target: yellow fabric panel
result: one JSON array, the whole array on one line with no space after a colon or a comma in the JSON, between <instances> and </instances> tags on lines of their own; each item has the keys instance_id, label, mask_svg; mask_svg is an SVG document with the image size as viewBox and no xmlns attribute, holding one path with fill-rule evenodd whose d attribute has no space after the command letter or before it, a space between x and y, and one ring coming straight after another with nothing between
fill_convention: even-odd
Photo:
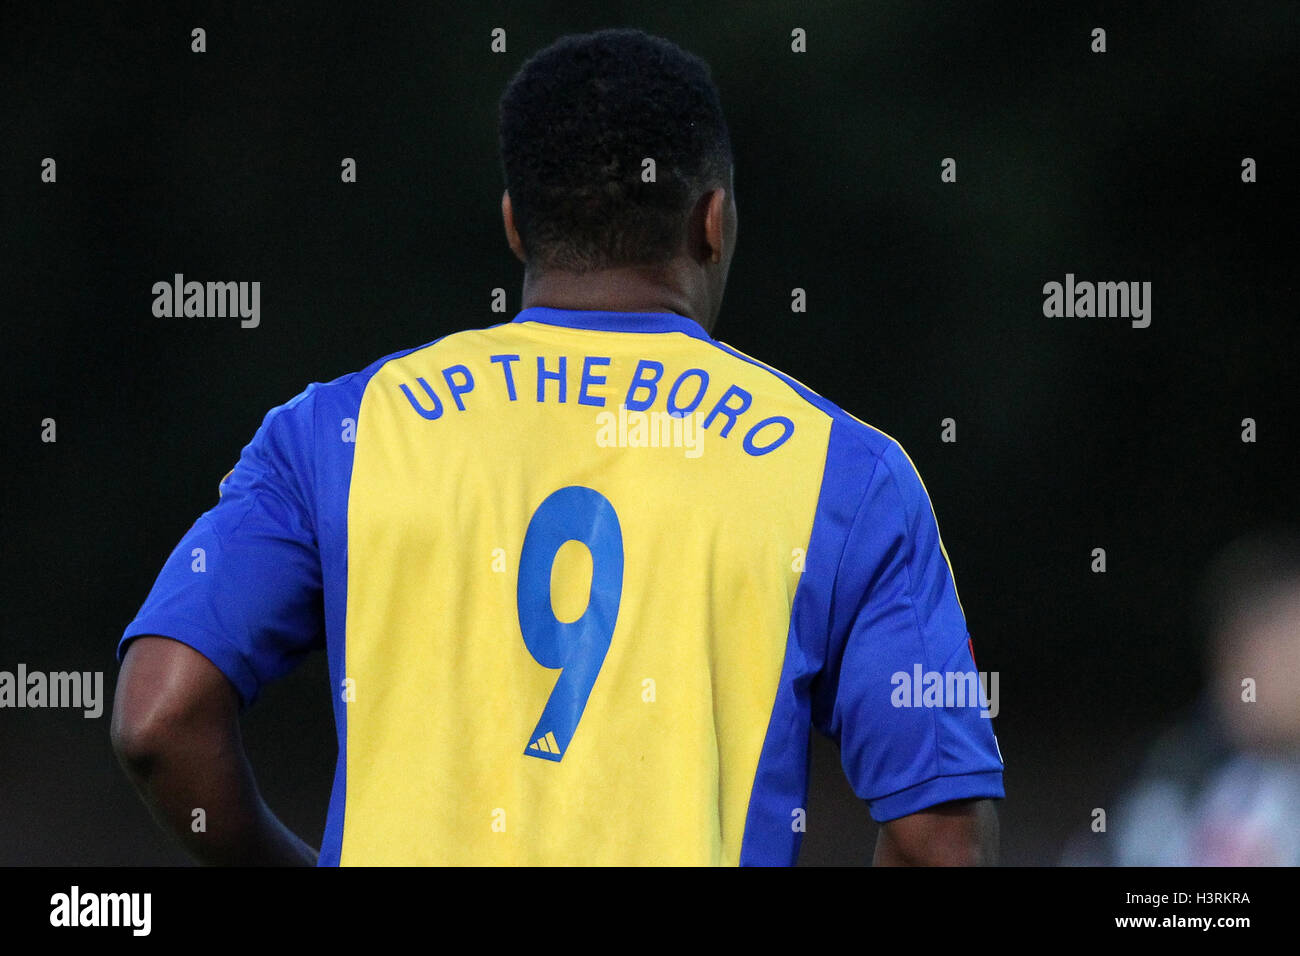
<instances>
[{"instance_id":1,"label":"yellow fabric panel","mask_svg":"<svg viewBox=\"0 0 1300 956\"><path fill-rule=\"evenodd\" d=\"M355 680L355 700L347 705L347 779L342 864L737 864L748 801L783 662L798 571L795 554L808 547L831 421L770 372L683 333L600 332L523 322L454 335L388 363L368 382L357 425L348 517L347 676ZM529 520L548 494L573 485L595 489L613 505L622 535L624 566L617 626L571 742L559 761L538 756L558 742L531 738L559 673L536 662L522 638L517 607L518 562ZM639 359L662 361L665 369L652 410L663 410L669 387L686 368L705 369L710 379L696 424L733 383L754 397L725 439L722 416L701 432L697 455L682 447L604 447ZM592 555L583 544L561 547L551 573L552 602L562 621L582 615L592 577ZM764 456L745 453L742 436L756 421L781 414L796 426L787 442ZM608 357L586 393L606 399L603 409L578 403L585 356ZM566 355L566 402L552 380L537 402L537 356L553 371ZM443 370L462 365L475 379L458 410ZM436 421L422 418L399 387L404 383L427 410L432 404L418 378L433 388L444 406ZM508 399L501 353L521 356L511 367L518 400ZM679 405L698 390L693 379L681 388ZM780 431L769 427L757 441L770 442Z\"/></svg>"}]
</instances>

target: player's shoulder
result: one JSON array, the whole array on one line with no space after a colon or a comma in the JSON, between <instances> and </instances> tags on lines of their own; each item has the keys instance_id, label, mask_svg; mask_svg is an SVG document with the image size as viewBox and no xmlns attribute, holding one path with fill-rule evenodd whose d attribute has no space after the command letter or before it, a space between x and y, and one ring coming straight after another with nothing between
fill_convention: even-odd
<instances>
[{"instance_id":1,"label":"player's shoulder","mask_svg":"<svg viewBox=\"0 0 1300 956\"><path fill-rule=\"evenodd\" d=\"M259 433L279 436L289 440L305 439L318 421L325 421L332 427L351 417L354 422L367 386L381 370L427 350L446 347L502 328L500 324L494 326L456 330L440 337L381 356L365 366L327 381L313 381L286 401L269 409L265 414Z\"/></svg>"},{"instance_id":2,"label":"player's shoulder","mask_svg":"<svg viewBox=\"0 0 1300 956\"><path fill-rule=\"evenodd\" d=\"M746 362L766 371L773 382L778 382L799 400L830 419L829 437L822 486L822 497L841 501L851 505L869 498L878 502L888 502L908 513L916 513L928 504L928 493L914 462L900 441L880 428L861 419L786 373L724 343L713 340L714 344L738 360Z\"/></svg>"},{"instance_id":3,"label":"player's shoulder","mask_svg":"<svg viewBox=\"0 0 1300 956\"><path fill-rule=\"evenodd\" d=\"M350 408L355 414L368 383L386 366L465 334L484 331L473 329L454 332L436 339L387 354L370 362L365 366L327 381L313 381L286 401L269 409L264 420L263 427L291 428L303 427L323 409L345 411Z\"/></svg>"},{"instance_id":4,"label":"player's shoulder","mask_svg":"<svg viewBox=\"0 0 1300 956\"><path fill-rule=\"evenodd\" d=\"M459 329L424 343L402 349L376 359L363 368L346 374L328 382L314 382L286 405L290 405L311 395L317 400L347 397L358 399L371 380L386 367L432 349L448 350L460 344L482 344L480 340L511 323L500 323L493 326Z\"/></svg>"},{"instance_id":5,"label":"player's shoulder","mask_svg":"<svg viewBox=\"0 0 1300 956\"><path fill-rule=\"evenodd\" d=\"M899 442L881 429L862 420L792 376L722 341L710 340L713 344L734 359L766 372L774 387L784 389L798 401L829 418L832 426L832 440L841 446L854 466L872 466L881 459L887 459L896 466L898 456L907 457Z\"/></svg>"}]
</instances>

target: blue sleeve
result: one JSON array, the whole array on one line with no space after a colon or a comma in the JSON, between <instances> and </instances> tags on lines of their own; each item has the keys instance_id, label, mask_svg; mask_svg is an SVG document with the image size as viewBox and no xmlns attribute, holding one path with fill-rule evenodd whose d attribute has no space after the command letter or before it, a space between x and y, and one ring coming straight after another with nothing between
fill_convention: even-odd
<instances>
[{"instance_id":1,"label":"blue sleeve","mask_svg":"<svg viewBox=\"0 0 1300 956\"><path fill-rule=\"evenodd\" d=\"M271 410L229 475L220 483L218 504L199 517L168 558L141 609L125 631L116 651L120 662L134 636L159 635L187 644L207 657L236 686L245 707L255 699L263 685L289 672L309 649L324 644L321 560L313 525L308 476L312 468L309 389L288 403Z\"/></svg>"},{"instance_id":2,"label":"blue sleeve","mask_svg":"<svg viewBox=\"0 0 1300 956\"><path fill-rule=\"evenodd\" d=\"M843 767L856 793L868 803L873 819L883 822L953 799L1004 796L1001 759L989 718L997 711L982 702L966 624L927 493L914 467L900 446L891 440L872 464L865 492L848 532L834 589L834 613L825 666L813 709L819 728L839 742Z\"/></svg>"}]
</instances>

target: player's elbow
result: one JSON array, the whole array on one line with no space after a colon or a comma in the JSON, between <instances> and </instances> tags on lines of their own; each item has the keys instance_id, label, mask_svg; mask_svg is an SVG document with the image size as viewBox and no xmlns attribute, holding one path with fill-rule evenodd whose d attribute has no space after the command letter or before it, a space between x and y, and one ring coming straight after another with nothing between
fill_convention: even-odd
<instances>
[{"instance_id":1,"label":"player's elbow","mask_svg":"<svg viewBox=\"0 0 1300 956\"><path fill-rule=\"evenodd\" d=\"M924 867L971 867L992 865L996 862L995 855L985 841L972 835L945 833L936 834L924 842L908 847L895 847L890 856L877 862L889 865Z\"/></svg>"},{"instance_id":2,"label":"player's elbow","mask_svg":"<svg viewBox=\"0 0 1300 956\"><path fill-rule=\"evenodd\" d=\"M988 839L983 834L971 833L953 836L945 834L943 838L938 839L921 851L917 865L930 866L973 867L994 865L996 861L996 852Z\"/></svg>"},{"instance_id":3,"label":"player's elbow","mask_svg":"<svg viewBox=\"0 0 1300 956\"><path fill-rule=\"evenodd\" d=\"M878 865L924 866L988 866L996 864L999 838L996 810L991 799L952 801L888 823L882 827L877 849L876 861Z\"/></svg>"},{"instance_id":4,"label":"player's elbow","mask_svg":"<svg viewBox=\"0 0 1300 956\"><path fill-rule=\"evenodd\" d=\"M135 777L147 777L160 758L166 754L170 733L163 710L157 708L145 710L125 703L120 695L114 707L110 733L113 750L120 764Z\"/></svg>"},{"instance_id":5,"label":"player's elbow","mask_svg":"<svg viewBox=\"0 0 1300 956\"><path fill-rule=\"evenodd\" d=\"M139 780L148 780L163 766L187 762L193 754L207 749L215 729L199 710L198 702L169 693L146 688L138 688L124 701L121 694L115 703L110 733L113 749L121 766L133 777Z\"/></svg>"},{"instance_id":6,"label":"player's elbow","mask_svg":"<svg viewBox=\"0 0 1300 956\"><path fill-rule=\"evenodd\" d=\"M124 768L134 776L147 778L159 762L174 756L181 756L209 737L224 740L237 720L234 690L202 656L187 647L164 638L149 637L137 640L127 652L115 695L110 732L113 749Z\"/></svg>"}]
</instances>

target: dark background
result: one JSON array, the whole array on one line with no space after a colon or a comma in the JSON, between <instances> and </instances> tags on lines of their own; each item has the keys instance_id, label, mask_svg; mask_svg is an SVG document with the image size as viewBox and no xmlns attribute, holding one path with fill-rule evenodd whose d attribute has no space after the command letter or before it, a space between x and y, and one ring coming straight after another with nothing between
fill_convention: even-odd
<instances>
[{"instance_id":1,"label":"dark background","mask_svg":"<svg viewBox=\"0 0 1300 956\"><path fill-rule=\"evenodd\" d=\"M1279 3L742 3L486 3L321 10L253 4L12 10L0 32L0 275L5 333L3 624L0 669L104 670L111 701L114 647L174 544L203 509L268 410L305 388L456 329L495 324L490 290L504 286L516 312L521 271L502 239L495 111L501 89L526 56L564 33L627 24L669 37L711 62L733 134L741 233L717 338L778 367L901 441L927 480L983 669L1000 671L1004 862L1051 863L1113 793L1127 751L1196 696L1201 643L1191 597L1205 561L1241 532L1296 518L1295 169L1297 6ZM119 772L108 745L108 707L98 721L70 711L0 710L0 864L141 864L183 862ZM266 694L246 719L247 744L269 803L308 841L321 835L335 750L324 661L319 656ZM869 856L873 827L843 779L833 746L817 748L803 863L857 863ZM194 279L262 282L262 326L242 330L237 319L155 319L151 286L179 271ZM1152 321L1044 318L1042 286L1070 272L1080 279L1153 282ZM357 158L359 182L340 183L341 158ZM192 27L207 29L208 53L189 53ZM1258 444L1240 442L1242 417L1258 420ZM1090 53L1090 29L1106 28L1108 53ZM958 183L940 183L942 158L958 160ZM807 289L807 314L789 311L792 287ZM39 181L44 156L58 161L58 184ZM940 443L942 418L957 419L958 443ZM508 53L489 52L492 28L507 30ZM791 28L807 30L808 53L790 52ZM1092 548L1107 549L1108 573L1090 572ZM1239 179L1244 156L1257 159L1259 183ZM58 443L40 442L44 417L57 419Z\"/></svg>"}]
</instances>

